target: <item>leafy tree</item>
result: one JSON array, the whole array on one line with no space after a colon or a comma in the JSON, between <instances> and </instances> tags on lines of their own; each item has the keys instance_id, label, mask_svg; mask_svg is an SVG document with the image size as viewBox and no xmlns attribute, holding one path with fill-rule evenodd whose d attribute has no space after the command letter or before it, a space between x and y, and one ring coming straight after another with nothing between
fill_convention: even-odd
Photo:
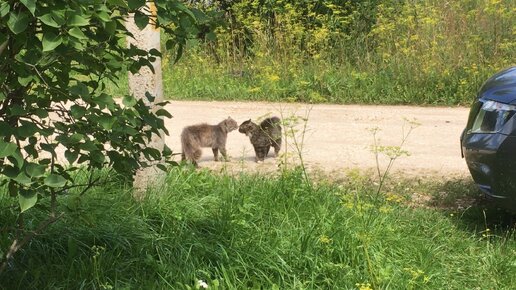
<instances>
[{"instance_id":1,"label":"leafy tree","mask_svg":"<svg viewBox=\"0 0 516 290\"><path fill-rule=\"evenodd\" d=\"M196 16L178 0L160 0L152 1L158 8L158 17L152 17L145 7L146 0L1 0L0 6L0 177L2 185L7 187L10 195L19 200L19 208L13 210L20 228L0 234L0 253L4 252L0 267L0 274L14 253L37 233L62 216L57 211L58 196L73 191L83 193L101 181L95 171L105 167L123 176L132 176L138 168L146 166L151 162L170 156L171 152L167 147L163 152L145 145L153 134L159 134L160 130L168 134L162 117L170 117L169 113L162 109L153 114L144 101L127 94L120 103L105 91L106 86L116 84L120 75L128 71L135 73L142 67L147 66L152 69L151 61L162 55L157 50L145 51L133 46L126 47L124 39L131 36L124 24L129 13L135 13L135 22L141 29L150 23L160 27L171 36L167 42L167 47L177 47L180 52L188 37L197 33ZM40 221L39 225L31 226L23 222L23 214L41 199L48 200L47 218ZM76 177L79 170L88 172L86 181L79 181ZM152 100L153 96L147 94L147 99Z\"/></svg>"}]
</instances>

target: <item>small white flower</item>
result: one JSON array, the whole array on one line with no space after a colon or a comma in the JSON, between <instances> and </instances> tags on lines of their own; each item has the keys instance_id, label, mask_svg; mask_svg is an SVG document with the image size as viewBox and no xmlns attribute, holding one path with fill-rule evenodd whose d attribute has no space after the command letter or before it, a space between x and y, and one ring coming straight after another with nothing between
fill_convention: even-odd
<instances>
[{"instance_id":1,"label":"small white flower","mask_svg":"<svg viewBox=\"0 0 516 290\"><path fill-rule=\"evenodd\" d=\"M198 280L198 284L200 288L206 289L208 288L208 284L204 281L202 280Z\"/></svg>"}]
</instances>

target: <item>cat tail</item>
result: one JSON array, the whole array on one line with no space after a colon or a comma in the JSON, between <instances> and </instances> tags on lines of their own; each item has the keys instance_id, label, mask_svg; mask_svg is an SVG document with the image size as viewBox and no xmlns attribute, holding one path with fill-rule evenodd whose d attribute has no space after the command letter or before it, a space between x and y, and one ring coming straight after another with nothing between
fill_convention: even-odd
<instances>
[{"instance_id":1,"label":"cat tail","mask_svg":"<svg viewBox=\"0 0 516 290\"><path fill-rule=\"evenodd\" d=\"M202 150L200 148L199 144L189 136L189 132L184 131L181 135L182 155L182 160L189 160L194 162L200 158L202 154Z\"/></svg>"},{"instance_id":2,"label":"cat tail","mask_svg":"<svg viewBox=\"0 0 516 290\"><path fill-rule=\"evenodd\" d=\"M262 129L279 127L280 129L281 127L281 121L279 117L273 116L274 117L267 118L263 120L260 124L260 126Z\"/></svg>"},{"instance_id":3,"label":"cat tail","mask_svg":"<svg viewBox=\"0 0 516 290\"><path fill-rule=\"evenodd\" d=\"M273 124L279 124L281 121L279 117L274 116L270 118L270 123Z\"/></svg>"}]
</instances>

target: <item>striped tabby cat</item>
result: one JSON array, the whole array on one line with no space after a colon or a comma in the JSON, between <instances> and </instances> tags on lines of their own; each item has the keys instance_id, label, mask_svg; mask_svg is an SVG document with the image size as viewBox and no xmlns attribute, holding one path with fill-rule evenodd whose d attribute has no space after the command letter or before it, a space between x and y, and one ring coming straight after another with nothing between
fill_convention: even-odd
<instances>
[{"instance_id":1,"label":"striped tabby cat","mask_svg":"<svg viewBox=\"0 0 516 290\"><path fill-rule=\"evenodd\" d=\"M278 155L281 147L282 137L281 120L277 117L271 117L264 120L258 125L249 120L242 123L239 127L239 132L244 134L250 138L250 141L254 148L256 156L255 159L256 162L263 162L265 157L267 156L271 146L274 147L276 158Z\"/></svg>"}]
</instances>

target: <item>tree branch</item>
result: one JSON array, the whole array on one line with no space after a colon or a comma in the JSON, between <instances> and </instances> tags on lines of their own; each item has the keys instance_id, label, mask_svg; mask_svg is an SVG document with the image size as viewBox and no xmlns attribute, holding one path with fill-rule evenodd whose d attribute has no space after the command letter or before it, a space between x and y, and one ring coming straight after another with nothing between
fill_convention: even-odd
<instances>
[{"instance_id":1,"label":"tree branch","mask_svg":"<svg viewBox=\"0 0 516 290\"><path fill-rule=\"evenodd\" d=\"M64 215L64 212L59 215L54 217L50 216L48 219L41 223L35 231L31 231L26 234L21 240L17 238L13 241L7 252L4 257L0 265L0 275L4 272L9 262L17 251L31 240L34 236L38 234L49 226L54 223Z\"/></svg>"}]
</instances>

